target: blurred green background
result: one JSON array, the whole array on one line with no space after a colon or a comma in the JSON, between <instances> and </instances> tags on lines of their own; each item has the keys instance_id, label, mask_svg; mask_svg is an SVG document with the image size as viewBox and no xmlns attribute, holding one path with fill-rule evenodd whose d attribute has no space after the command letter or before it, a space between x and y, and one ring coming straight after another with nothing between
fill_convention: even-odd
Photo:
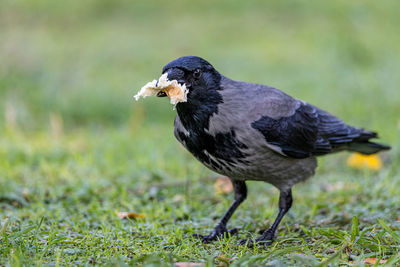
<instances>
[{"instance_id":1,"label":"blurred green background","mask_svg":"<svg viewBox=\"0 0 400 267\"><path fill-rule=\"evenodd\" d=\"M94 124L108 127L125 124L137 116L145 116L136 123L171 124L174 114L165 99L147 99L141 102L134 102L132 97L143 84L158 77L164 65L175 58L186 55L198 55L208 60L223 74L234 79L267 84L281 89L292 95L324 108L353 124L382 131L385 139L393 140L397 129L400 110L400 98L399 81L400 65L399 2L395 1L352 1L315 2L299 1L205 1L189 3L185 1L114 1L102 0L80 1L37 1L3 0L0 5L0 100L0 126L4 129L4 111L14 112L18 126L28 131L48 128L50 113L59 114L67 125L67 129Z\"/></svg>"},{"instance_id":2,"label":"blurred green background","mask_svg":"<svg viewBox=\"0 0 400 267\"><path fill-rule=\"evenodd\" d=\"M125 262L144 261L144 256L156 253L156 261L210 261L217 263L216 256L222 255L231 261L263 263L297 253L308 264L333 258L341 263L362 263L365 257L397 257L400 242L377 218L393 223L392 227L400 236L400 224L397 220L400 206L399 146L400 126L400 0L278 1L179 1L77 0L61 1L39 0L1 0L0 5L0 220L0 264L97 264L119 259ZM379 173L350 170L346 165L346 153L322 157L316 177L294 188L295 204L280 227L276 245L267 252L237 248L236 239L194 246L188 235L209 232L234 197L214 195L213 184L216 176L199 163L173 139L173 121L175 112L167 99L149 98L136 102L132 97L144 84L159 77L163 66L171 60L186 55L200 56L211 62L217 70L229 78L270 85L333 113L352 125L378 131L383 142L394 146L390 152L382 155L384 167ZM276 213L278 193L270 186L249 182L249 198L232 218L231 225L241 228L241 237L248 237L268 227ZM148 215L144 221L122 221L114 215L116 210L140 212ZM351 216L358 216L363 233L359 233Z\"/></svg>"}]
</instances>

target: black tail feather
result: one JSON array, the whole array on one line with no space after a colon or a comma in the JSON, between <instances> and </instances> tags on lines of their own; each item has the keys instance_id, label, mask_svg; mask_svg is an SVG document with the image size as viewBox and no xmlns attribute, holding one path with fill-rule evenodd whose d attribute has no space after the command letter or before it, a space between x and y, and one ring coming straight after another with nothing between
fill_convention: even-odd
<instances>
[{"instance_id":1,"label":"black tail feather","mask_svg":"<svg viewBox=\"0 0 400 267\"><path fill-rule=\"evenodd\" d=\"M363 129L357 129L362 131L361 132L358 137L354 139L354 141L359 142L367 142L372 138L379 138L377 133L376 132L368 131Z\"/></svg>"},{"instance_id":2,"label":"black tail feather","mask_svg":"<svg viewBox=\"0 0 400 267\"><path fill-rule=\"evenodd\" d=\"M358 152L367 155L374 154L384 150L388 150L392 147L385 145L381 144L372 142L370 142L367 140L363 142L357 141L353 142L348 144L348 149L349 151Z\"/></svg>"}]
</instances>

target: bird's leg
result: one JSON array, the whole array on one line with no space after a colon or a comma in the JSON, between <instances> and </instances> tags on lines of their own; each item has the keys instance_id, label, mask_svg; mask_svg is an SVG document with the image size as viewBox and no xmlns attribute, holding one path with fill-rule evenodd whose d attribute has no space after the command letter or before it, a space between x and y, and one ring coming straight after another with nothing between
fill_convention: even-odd
<instances>
[{"instance_id":1,"label":"bird's leg","mask_svg":"<svg viewBox=\"0 0 400 267\"><path fill-rule=\"evenodd\" d=\"M227 230L226 226L229 220L239 205L246 199L247 195L247 189L246 185L244 181L231 180L234 188L235 198L233 202L225 214L217 225L214 229L212 233L208 235L203 235L195 234L194 237L201 239L205 243L215 240L225 234L235 234L237 231L237 229L233 229Z\"/></svg>"},{"instance_id":2,"label":"bird's leg","mask_svg":"<svg viewBox=\"0 0 400 267\"><path fill-rule=\"evenodd\" d=\"M263 232L261 236L256 239L255 238L255 243L263 246L266 247L272 244L276 230L280 222L284 216L292 206L292 196L291 189L288 190L280 192L279 205L279 211L278 215L273 224L270 228ZM245 240L241 241L242 246L243 245L247 243L249 247L253 247L253 243L250 243L248 240Z\"/></svg>"}]
</instances>

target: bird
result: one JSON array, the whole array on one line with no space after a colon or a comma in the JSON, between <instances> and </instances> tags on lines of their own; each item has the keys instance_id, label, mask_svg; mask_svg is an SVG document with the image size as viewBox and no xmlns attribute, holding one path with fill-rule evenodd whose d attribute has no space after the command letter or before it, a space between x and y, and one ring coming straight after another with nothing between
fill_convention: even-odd
<instances>
[{"instance_id":1,"label":"bird","mask_svg":"<svg viewBox=\"0 0 400 267\"><path fill-rule=\"evenodd\" d=\"M186 102L179 102L176 106L177 113L174 122L174 136L192 155L209 169L230 179L233 185L234 199L230 207L222 217L212 232L206 235L197 234L193 235L206 244L224 236L237 233L237 229L228 229L227 224L234 212L247 197L246 181L261 181L271 184L279 190L278 214L271 227L254 240L244 239L239 244L251 247L258 245L266 247L272 244L279 223L292 206L292 187L314 175L317 167L317 157L345 150L368 155L390 149L390 146L369 141L378 137L377 133L348 125L334 115L306 102L292 97L278 89L265 85L233 80L219 73L208 61L196 56L185 56L173 60L163 67L162 73L167 74L168 80L177 80L180 85L185 85L188 90ZM165 93L161 92L156 96L165 97Z\"/></svg>"}]
</instances>

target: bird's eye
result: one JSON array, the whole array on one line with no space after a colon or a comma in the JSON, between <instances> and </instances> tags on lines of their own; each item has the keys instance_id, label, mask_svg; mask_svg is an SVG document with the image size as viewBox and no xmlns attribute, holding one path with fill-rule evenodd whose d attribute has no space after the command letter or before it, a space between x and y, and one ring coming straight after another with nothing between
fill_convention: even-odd
<instances>
[{"instance_id":1,"label":"bird's eye","mask_svg":"<svg viewBox=\"0 0 400 267\"><path fill-rule=\"evenodd\" d=\"M193 77L195 78L199 78L201 74L201 70L200 69L196 69L193 73Z\"/></svg>"}]
</instances>

